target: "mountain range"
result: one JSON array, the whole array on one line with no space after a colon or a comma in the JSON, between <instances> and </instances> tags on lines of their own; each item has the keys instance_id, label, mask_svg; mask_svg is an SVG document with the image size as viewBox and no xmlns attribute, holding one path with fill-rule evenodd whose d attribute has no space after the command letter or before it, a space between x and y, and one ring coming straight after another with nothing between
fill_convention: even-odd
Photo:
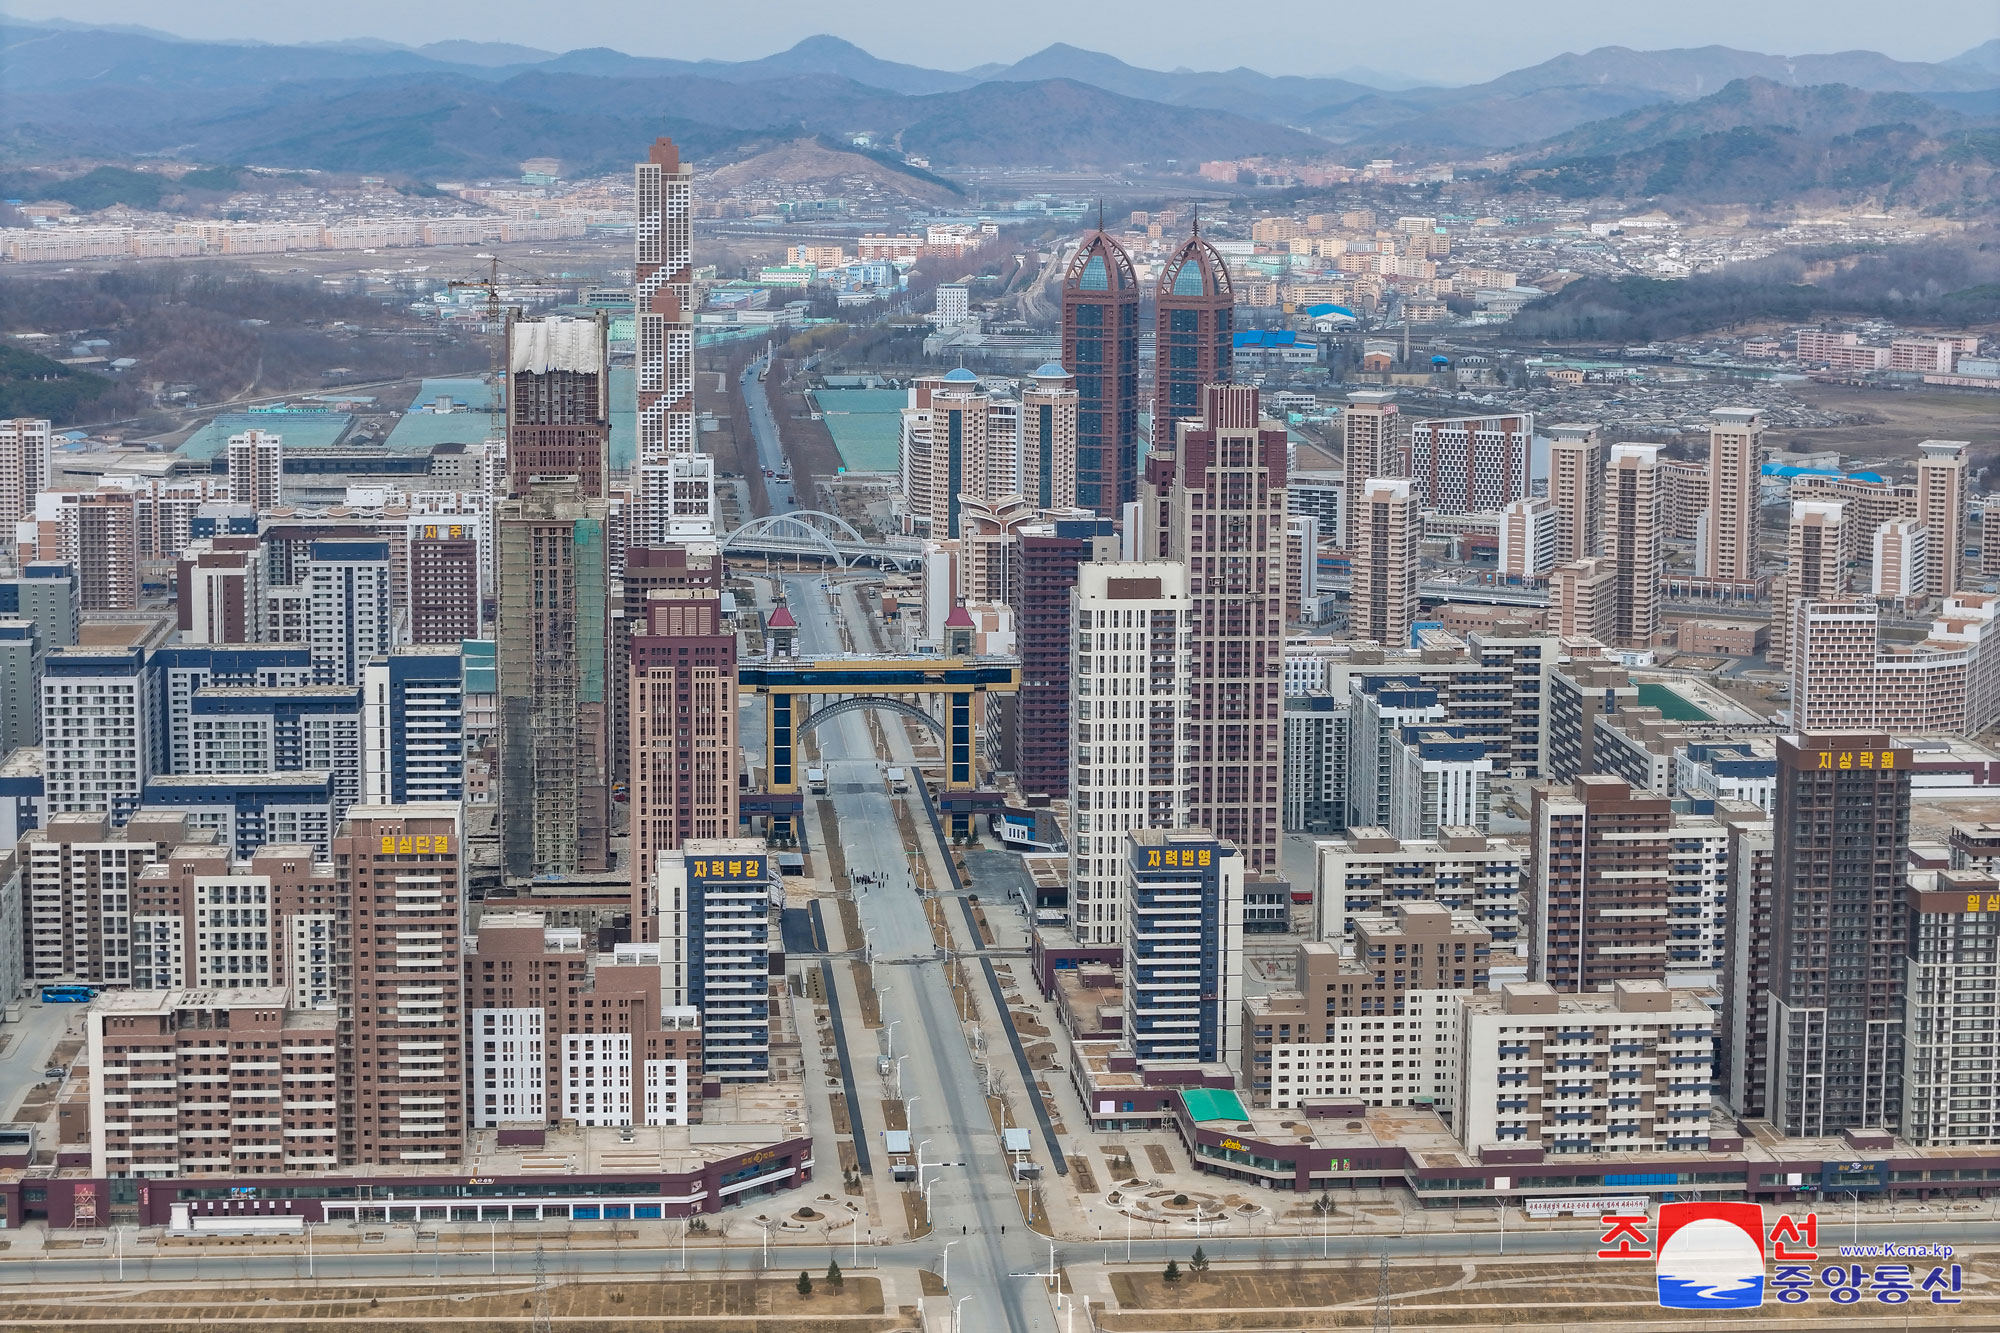
<instances>
[{"instance_id":1,"label":"mountain range","mask_svg":"<svg viewBox=\"0 0 2000 1333\"><path fill-rule=\"evenodd\" d=\"M1532 150L1536 160L1642 151L1674 124L1673 107L1705 105L1704 124L1768 113L1755 99L1713 104L1721 89L1754 85L1766 99L1834 83L1886 101L1855 103L1845 109L1939 132L1952 112L1977 117L2000 111L2000 40L1942 63L1902 62L1868 51L1782 57L1716 46L1645 52L1613 47L1564 55L1474 86L1416 86L1396 76L1275 77L1245 68L1210 72L1150 70L1061 42L1011 64L950 72L884 60L838 37L818 36L756 61L671 60L594 47L557 53L499 42L447 41L416 48L370 39L302 45L192 41L141 28L0 19L0 159L17 164L167 155L200 161L395 173L422 179L507 172L527 156L558 156L574 174L617 168L655 134L671 133L696 155L732 154L807 134L868 142L927 159L943 173L972 167L1187 168L1200 159L1251 156L1353 160L1374 156L1451 159Z\"/></svg>"}]
</instances>

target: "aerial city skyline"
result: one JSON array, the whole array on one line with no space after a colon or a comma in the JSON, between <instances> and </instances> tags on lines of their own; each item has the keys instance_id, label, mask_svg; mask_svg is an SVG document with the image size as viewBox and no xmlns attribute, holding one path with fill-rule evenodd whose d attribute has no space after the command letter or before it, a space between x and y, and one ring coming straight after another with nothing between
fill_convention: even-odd
<instances>
[{"instance_id":1,"label":"aerial city skyline","mask_svg":"<svg viewBox=\"0 0 2000 1333\"><path fill-rule=\"evenodd\" d=\"M843 69L664 75L591 51L568 72L437 73L469 52L247 46L6 20L7 50L99 54L111 88L151 69L157 135L189 78L243 71L227 109L241 154L94 150L79 88L50 88L24 133L78 145L10 171L0 244L0 1228L0 1282L27 1308L126 1309L125 1262L179 1301L248 1311L213 1262L288 1322L365 1288L408 1312L522 1321L728 1315L989 1330L1194 1327L1222 1308L1278 1326L1421 1323L1441 1292L1491 1324L1608 1326L1652 1311L1862 1301L1910 1319L1978 1319L2000 1157L1993 1079L2000 860L2000 344L1989 192L1967 153L1991 117L1972 23L1921 64L1847 52L1858 83L1788 87L1713 51L1590 52L1580 83L1372 94L1284 121L1240 69L1228 91L994 76L944 88L819 48ZM410 80L380 126L294 163L257 157L269 97L322 128L328 80ZM641 88L708 78L715 108L795 97L776 127L655 114ZM1603 22L1691 47L1719 9ZM1866 188L1846 152L1874 135L1906 168ZM1837 5L1809 34L1879 33L1880 14ZM741 12L692 22L688 52L753 27ZM1139 161L1103 106L1146 107ZM1712 141L1764 144L1755 181ZM368 7L268 31L376 22ZM539 41L505 6L483 33ZM421 103L438 133L389 131ZM813 126L834 87L852 119Z\"/></svg>"}]
</instances>

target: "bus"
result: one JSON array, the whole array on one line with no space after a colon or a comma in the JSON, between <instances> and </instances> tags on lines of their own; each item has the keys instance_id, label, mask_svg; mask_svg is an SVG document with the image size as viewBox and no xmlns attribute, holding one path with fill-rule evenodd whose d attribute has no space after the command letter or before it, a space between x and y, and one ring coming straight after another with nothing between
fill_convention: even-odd
<instances>
[{"instance_id":1,"label":"bus","mask_svg":"<svg viewBox=\"0 0 2000 1333\"><path fill-rule=\"evenodd\" d=\"M49 985L41 988L41 998L44 1003L88 1002L93 999L96 993L94 988L84 985Z\"/></svg>"}]
</instances>

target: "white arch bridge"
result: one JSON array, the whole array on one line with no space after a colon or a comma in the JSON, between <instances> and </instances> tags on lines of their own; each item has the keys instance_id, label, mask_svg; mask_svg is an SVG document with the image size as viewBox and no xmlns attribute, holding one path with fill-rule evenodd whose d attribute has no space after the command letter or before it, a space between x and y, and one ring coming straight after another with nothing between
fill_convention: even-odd
<instances>
[{"instance_id":1,"label":"white arch bridge","mask_svg":"<svg viewBox=\"0 0 2000 1333\"><path fill-rule=\"evenodd\" d=\"M881 568L914 569L920 561L921 546L907 539L869 540L850 523L836 515L807 509L754 518L721 538L721 549L727 554L775 556L790 559L818 559L845 568L868 563Z\"/></svg>"}]
</instances>

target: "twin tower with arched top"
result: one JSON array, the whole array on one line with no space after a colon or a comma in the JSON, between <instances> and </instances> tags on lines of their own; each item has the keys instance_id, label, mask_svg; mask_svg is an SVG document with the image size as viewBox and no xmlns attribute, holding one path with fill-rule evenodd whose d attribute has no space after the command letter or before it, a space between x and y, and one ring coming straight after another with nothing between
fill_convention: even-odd
<instances>
[{"instance_id":1,"label":"twin tower with arched top","mask_svg":"<svg viewBox=\"0 0 2000 1333\"><path fill-rule=\"evenodd\" d=\"M1198 223L1162 266L1155 290L1155 368L1153 388L1142 423L1139 381L1139 332L1141 285L1128 252L1101 227L1084 237L1064 275L1062 324L1063 363L1074 378L1078 396L1077 503L1107 518L1119 518L1122 505L1136 500L1143 445L1171 446L1177 423L1200 416L1202 385L1231 380L1233 369L1234 299L1227 265L1218 250L1198 232Z\"/></svg>"}]
</instances>

